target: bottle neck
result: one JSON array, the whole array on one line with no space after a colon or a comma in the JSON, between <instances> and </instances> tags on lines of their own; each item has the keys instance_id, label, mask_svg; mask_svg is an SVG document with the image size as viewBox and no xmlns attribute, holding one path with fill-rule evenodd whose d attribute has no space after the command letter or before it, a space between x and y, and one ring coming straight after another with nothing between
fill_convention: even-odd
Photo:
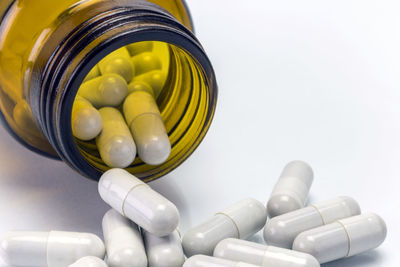
<instances>
[{"instance_id":1,"label":"bottle neck","mask_svg":"<svg viewBox=\"0 0 400 267\"><path fill-rule=\"evenodd\" d=\"M215 76L211 65L199 42L190 30L184 26L166 11L158 6L145 1L134 1L102 1L89 6L76 6L67 11L55 24L38 54L31 72L29 87L29 99L34 116L48 140L63 160L87 177L97 178L102 174L103 170L93 167L82 155L75 143L70 124L72 105L78 90L86 75L104 56L121 47L132 43L144 41L160 41L174 45L191 55L213 90L209 92L212 100L209 104L213 107L207 116L204 131L208 129L215 108L216 92L216 85ZM156 170L143 176L150 176L154 177L163 174L161 170ZM200 137L204 136L204 132Z\"/></svg>"}]
</instances>

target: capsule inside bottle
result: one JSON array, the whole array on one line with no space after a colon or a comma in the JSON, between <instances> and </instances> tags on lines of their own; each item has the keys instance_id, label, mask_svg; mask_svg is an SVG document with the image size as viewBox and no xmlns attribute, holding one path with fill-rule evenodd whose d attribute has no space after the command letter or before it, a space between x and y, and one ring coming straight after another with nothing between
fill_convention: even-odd
<instances>
[{"instance_id":1,"label":"capsule inside bottle","mask_svg":"<svg viewBox=\"0 0 400 267\"><path fill-rule=\"evenodd\" d=\"M190 56L180 48L174 45L158 41L144 41L121 47L106 55L91 68L79 87L74 101L71 125L73 138L83 161L98 170L100 174L112 168L123 168L147 182L146 178L150 177L161 176L166 168L172 169L177 159L183 156L182 152L190 149L196 142L194 136L204 122L204 116L195 112L200 108L206 108L199 100L207 95L192 94L197 85L202 87L208 83L200 78L199 83L189 82L193 77L188 67L194 67L186 64ZM104 114L112 108L123 116L114 116L115 120ZM101 118L99 122L99 113Z\"/></svg>"}]
</instances>

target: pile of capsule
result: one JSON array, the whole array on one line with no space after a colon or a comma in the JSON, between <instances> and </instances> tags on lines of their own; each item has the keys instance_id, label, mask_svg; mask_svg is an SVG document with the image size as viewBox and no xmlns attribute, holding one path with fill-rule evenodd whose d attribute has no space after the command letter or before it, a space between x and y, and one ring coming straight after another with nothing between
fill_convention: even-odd
<instances>
[{"instance_id":1,"label":"pile of capsule","mask_svg":"<svg viewBox=\"0 0 400 267\"><path fill-rule=\"evenodd\" d=\"M33 232L7 232L0 243L2 255L11 266L60 267L147 267L212 267L317 267L324 263L352 256L378 247L386 238L386 225L380 217L372 213L361 214L359 204L351 197L339 197L304 207L313 179L313 171L305 162L295 161L287 164L274 188L266 208L263 203L251 198L241 200L185 233L182 240L177 228L181 217L175 205L140 180L123 169L112 169L104 173L99 182L98 188L101 198L113 208L104 215L102 223L105 245L100 238L92 234L60 232L53 231L49 233ZM267 245L245 241L263 228Z\"/></svg>"},{"instance_id":2,"label":"pile of capsule","mask_svg":"<svg viewBox=\"0 0 400 267\"><path fill-rule=\"evenodd\" d=\"M166 161L171 151L171 145L156 100L165 83L168 70L167 62L162 57L164 53L158 54L160 50L168 55L168 45L157 42L140 42L123 47L106 56L89 72L79 89L73 105L71 117L71 125L73 136L82 141L95 140L98 152L106 165L112 168L125 168L134 162L137 153L142 161L151 165L159 165Z\"/></svg>"}]
</instances>

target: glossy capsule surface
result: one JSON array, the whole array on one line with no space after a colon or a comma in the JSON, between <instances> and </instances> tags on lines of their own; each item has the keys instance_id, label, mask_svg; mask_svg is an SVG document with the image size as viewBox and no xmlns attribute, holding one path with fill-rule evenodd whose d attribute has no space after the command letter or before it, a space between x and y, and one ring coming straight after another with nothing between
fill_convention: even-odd
<instances>
[{"instance_id":1,"label":"glossy capsule surface","mask_svg":"<svg viewBox=\"0 0 400 267\"><path fill-rule=\"evenodd\" d=\"M128 86L128 94L135 93L133 92L143 91L149 93L150 95L154 97L154 92L150 85L145 82L141 81L132 81Z\"/></svg>"},{"instance_id":2,"label":"glossy capsule surface","mask_svg":"<svg viewBox=\"0 0 400 267\"><path fill-rule=\"evenodd\" d=\"M131 56L134 56L141 53L152 51L154 46L154 43L150 41L147 41L143 42L133 43L126 46Z\"/></svg>"},{"instance_id":3,"label":"glossy capsule surface","mask_svg":"<svg viewBox=\"0 0 400 267\"><path fill-rule=\"evenodd\" d=\"M102 75L109 74L116 74L122 77L128 84L132 80L135 74L135 67L131 59L130 53L126 47L121 48L116 50L105 57L98 63L99 69Z\"/></svg>"},{"instance_id":4,"label":"glossy capsule surface","mask_svg":"<svg viewBox=\"0 0 400 267\"><path fill-rule=\"evenodd\" d=\"M387 233L386 225L382 218L372 213L368 213L336 221L336 222L303 232L297 236L293 244L293 249L299 251L313 255L321 264L358 254L375 248L381 245L385 240Z\"/></svg>"},{"instance_id":5,"label":"glossy capsule surface","mask_svg":"<svg viewBox=\"0 0 400 267\"><path fill-rule=\"evenodd\" d=\"M103 124L103 128L100 135L96 139L96 144L102 159L107 166L117 168L124 168L130 165L134 160L136 156L136 145L122 115L118 109L109 107L100 108L99 112L101 116Z\"/></svg>"},{"instance_id":6,"label":"glossy capsule surface","mask_svg":"<svg viewBox=\"0 0 400 267\"><path fill-rule=\"evenodd\" d=\"M107 262L110 267L147 267L147 258L142 238L137 225L131 222L116 211L111 209L104 215L102 223L107 255Z\"/></svg>"},{"instance_id":7,"label":"glossy capsule surface","mask_svg":"<svg viewBox=\"0 0 400 267\"><path fill-rule=\"evenodd\" d=\"M185 258L181 242L181 238L179 233L176 229L174 232L168 235L163 237L159 237L152 234L146 231L143 231L144 241L148 259L149 267L171 267L182 266L185 261Z\"/></svg>"},{"instance_id":8,"label":"glossy capsule surface","mask_svg":"<svg viewBox=\"0 0 400 267\"><path fill-rule=\"evenodd\" d=\"M214 251L214 257L222 258L234 261L238 261L268 267L320 267L320 265L316 259L311 255L287 249L264 245L256 243L238 239L229 238L219 242Z\"/></svg>"},{"instance_id":9,"label":"glossy capsule surface","mask_svg":"<svg viewBox=\"0 0 400 267\"><path fill-rule=\"evenodd\" d=\"M186 232L183 238L183 246L185 254L189 257L197 254L212 255L215 247L221 240L228 238L235 238L246 239L260 230L265 224L267 217L265 206L260 202L254 199L249 198L238 202L225 210L216 214L211 218L203 223Z\"/></svg>"},{"instance_id":10,"label":"glossy capsule surface","mask_svg":"<svg viewBox=\"0 0 400 267\"><path fill-rule=\"evenodd\" d=\"M100 70L98 66L99 65L95 65L86 76L83 82L86 82L95 78L99 77L101 75Z\"/></svg>"},{"instance_id":11,"label":"glossy capsule surface","mask_svg":"<svg viewBox=\"0 0 400 267\"><path fill-rule=\"evenodd\" d=\"M145 82L151 86L154 92L154 94L157 98L159 96L164 86L167 79L167 74L164 72L160 70L155 70L148 72L134 77L133 81L138 81Z\"/></svg>"},{"instance_id":12,"label":"glossy capsule surface","mask_svg":"<svg viewBox=\"0 0 400 267\"><path fill-rule=\"evenodd\" d=\"M123 105L123 109L126 120L137 146L139 157L146 163L150 165L158 165L164 163L169 157L171 150L171 146L167 132L165 128L164 123L157 105L152 94L145 91L137 91L130 94L126 99Z\"/></svg>"},{"instance_id":13,"label":"glossy capsule surface","mask_svg":"<svg viewBox=\"0 0 400 267\"><path fill-rule=\"evenodd\" d=\"M107 264L101 259L97 257L92 256L88 256L80 259L74 263L68 266L71 267L107 267Z\"/></svg>"},{"instance_id":14,"label":"glossy capsule surface","mask_svg":"<svg viewBox=\"0 0 400 267\"><path fill-rule=\"evenodd\" d=\"M2 237L0 245L0 250L2 258L9 264L13 266L31 266L40 267L44 266L53 267L68 266L84 256L94 256L100 258L104 258L105 252L104 244L100 238L95 235L87 233L65 232L57 231L43 232L9 231Z\"/></svg>"},{"instance_id":15,"label":"glossy capsule surface","mask_svg":"<svg viewBox=\"0 0 400 267\"><path fill-rule=\"evenodd\" d=\"M286 248L292 248L293 242L297 235L307 230L331 223L339 219L345 218L361 214L360 207L354 199L344 196L339 197L311 205L305 208L297 210L275 217L268 221L264 229L264 240L270 245Z\"/></svg>"},{"instance_id":16,"label":"glossy capsule surface","mask_svg":"<svg viewBox=\"0 0 400 267\"><path fill-rule=\"evenodd\" d=\"M184 264L183 267L256 267L260 265L255 265L242 262L237 262L219 258L202 255L191 256Z\"/></svg>"},{"instance_id":17,"label":"glossy capsule surface","mask_svg":"<svg viewBox=\"0 0 400 267\"><path fill-rule=\"evenodd\" d=\"M313 179L313 172L311 168L307 163L300 161L292 161L286 165L281 175L272 192L269 200L267 204L267 210L270 218L284 214L304 207Z\"/></svg>"},{"instance_id":18,"label":"glossy capsule surface","mask_svg":"<svg viewBox=\"0 0 400 267\"><path fill-rule=\"evenodd\" d=\"M180 217L178 210L174 204L152 189L146 184L128 172L122 169L111 169L103 174L98 184L98 188L101 198L113 208L121 214L130 219L142 228L151 233L158 236L166 236L173 232L178 226Z\"/></svg>"},{"instance_id":19,"label":"glossy capsule surface","mask_svg":"<svg viewBox=\"0 0 400 267\"><path fill-rule=\"evenodd\" d=\"M94 108L90 102L82 97L78 96L75 99L72 110L71 119L71 126L73 135L78 139L86 141L91 140L97 137L100 133L102 129L103 124L102 123L102 118L98 110Z\"/></svg>"},{"instance_id":20,"label":"glossy capsule surface","mask_svg":"<svg viewBox=\"0 0 400 267\"><path fill-rule=\"evenodd\" d=\"M108 106L109 107L116 107L120 105L126 97L128 93L128 85L126 81L120 76L116 74L106 74L83 83L80 87L77 94L89 101L94 107L99 108Z\"/></svg>"},{"instance_id":21,"label":"glossy capsule surface","mask_svg":"<svg viewBox=\"0 0 400 267\"><path fill-rule=\"evenodd\" d=\"M160 59L159 59L155 53L149 52L145 52L138 55L132 57L132 61L135 67L136 75L140 75L144 73L162 68L162 64Z\"/></svg>"}]
</instances>

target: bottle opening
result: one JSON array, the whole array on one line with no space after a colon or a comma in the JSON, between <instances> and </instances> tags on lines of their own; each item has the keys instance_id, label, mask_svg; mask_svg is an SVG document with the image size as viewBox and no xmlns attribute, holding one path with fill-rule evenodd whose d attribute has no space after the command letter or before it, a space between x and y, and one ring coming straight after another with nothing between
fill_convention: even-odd
<instances>
[{"instance_id":1,"label":"bottle opening","mask_svg":"<svg viewBox=\"0 0 400 267\"><path fill-rule=\"evenodd\" d=\"M192 153L204 136L208 128L215 106L210 106L210 92L209 83L200 64L186 51L175 45L158 41L143 41L118 48L100 60L89 72L78 89L71 112L71 130L75 145L82 159L91 167L100 172L116 167L125 169L146 181L154 179L167 173L177 166Z\"/></svg>"}]
</instances>

